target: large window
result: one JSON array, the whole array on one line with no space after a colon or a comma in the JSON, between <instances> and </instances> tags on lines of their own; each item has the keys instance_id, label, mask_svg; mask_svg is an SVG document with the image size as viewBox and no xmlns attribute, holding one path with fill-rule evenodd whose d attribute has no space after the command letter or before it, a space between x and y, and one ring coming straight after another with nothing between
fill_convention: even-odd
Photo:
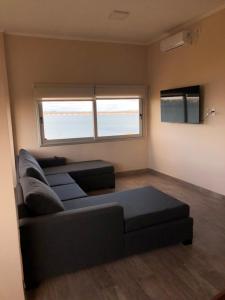
<instances>
[{"instance_id":1,"label":"large window","mask_svg":"<svg viewBox=\"0 0 225 300\"><path fill-rule=\"evenodd\" d=\"M58 144L62 143L87 142L94 142L100 140L122 138L137 137L142 135L142 99L139 97L133 98L121 97L111 98L103 97L99 98L97 97L91 100L79 99L56 99L42 99L39 103L39 113L42 145Z\"/></svg>"}]
</instances>

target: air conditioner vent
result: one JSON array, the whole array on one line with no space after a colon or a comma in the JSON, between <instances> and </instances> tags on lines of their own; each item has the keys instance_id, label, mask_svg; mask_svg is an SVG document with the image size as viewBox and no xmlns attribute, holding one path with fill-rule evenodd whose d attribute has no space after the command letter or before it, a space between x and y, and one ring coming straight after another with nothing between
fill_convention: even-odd
<instances>
[{"instance_id":1,"label":"air conditioner vent","mask_svg":"<svg viewBox=\"0 0 225 300\"><path fill-rule=\"evenodd\" d=\"M176 48L184 45L188 40L188 35L189 37L188 31L182 31L165 39L160 42L160 49L162 52L166 52Z\"/></svg>"}]
</instances>

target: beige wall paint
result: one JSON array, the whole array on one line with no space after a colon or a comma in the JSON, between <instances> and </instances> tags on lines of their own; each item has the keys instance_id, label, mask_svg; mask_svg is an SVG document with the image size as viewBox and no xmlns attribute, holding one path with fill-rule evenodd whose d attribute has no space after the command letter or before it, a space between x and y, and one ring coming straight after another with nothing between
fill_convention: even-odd
<instances>
[{"instance_id":1,"label":"beige wall paint","mask_svg":"<svg viewBox=\"0 0 225 300\"><path fill-rule=\"evenodd\" d=\"M1 242L0 259L0 299L3 300L15 299L20 300L24 299L22 279L22 275L20 255L18 234L14 191L13 184L13 161L12 159L13 155L12 132L11 124L10 107L8 92L8 86L5 62L4 43L4 37L2 33L0 33L0 147L1 151L0 160L1 169L0 178L0 238Z\"/></svg>"},{"instance_id":2,"label":"beige wall paint","mask_svg":"<svg viewBox=\"0 0 225 300\"><path fill-rule=\"evenodd\" d=\"M65 83L88 84L145 84L147 77L147 48L142 46L102 43L36 38L8 35L6 40L8 69L12 102L14 121L14 125L16 140L16 149L24 147L41 156L58 155L62 155L74 161L96 159L103 159L108 160L115 164L117 170L126 170L147 168L147 138L124 141L91 144L73 145L40 148L38 144L38 136L36 114L36 105L32 94L33 92L32 87L33 83Z\"/></svg>"},{"instance_id":3,"label":"beige wall paint","mask_svg":"<svg viewBox=\"0 0 225 300\"><path fill-rule=\"evenodd\" d=\"M159 42L149 47L149 82L151 89L150 103L149 134L149 146L148 150L149 162L149 167L159 171L220 193L225 194L225 10L205 19L192 28L200 28L200 34L198 39L194 41L193 45L188 45L166 53L161 53L159 49ZM199 125L178 124L160 123L160 90L164 89L200 84L204 87L204 112L213 107L217 112L216 116L205 120L203 124Z\"/></svg>"}]
</instances>

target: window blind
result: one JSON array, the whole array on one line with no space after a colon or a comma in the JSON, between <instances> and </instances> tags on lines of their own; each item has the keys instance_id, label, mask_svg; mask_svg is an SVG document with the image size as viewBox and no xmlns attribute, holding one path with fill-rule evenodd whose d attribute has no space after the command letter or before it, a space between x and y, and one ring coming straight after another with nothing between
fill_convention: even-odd
<instances>
[{"instance_id":1,"label":"window blind","mask_svg":"<svg viewBox=\"0 0 225 300\"><path fill-rule=\"evenodd\" d=\"M81 98L88 99L93 99L94 97L94 86L92 85L84 85L64 84L35 84L34 87L34 97L37 99L44 100L44 99L48 100L67 99L83 99Z\"/></svg>"}]
</instances>

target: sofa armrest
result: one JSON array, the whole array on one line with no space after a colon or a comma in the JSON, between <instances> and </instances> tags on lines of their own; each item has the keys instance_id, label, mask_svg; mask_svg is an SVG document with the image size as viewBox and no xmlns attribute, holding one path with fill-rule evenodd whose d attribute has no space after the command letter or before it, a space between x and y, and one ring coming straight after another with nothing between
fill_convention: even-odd
<instances>
[{"instance_id":1,"label":"sofa armrest","mask_svg":"<svg viewBox=\"0 0 225 300\"><path fill-rule=\"evenodd\" d=\"M56 166L65 165L66 163L66 159L65 157L61 157L53 156L55 157L45 158L41 158L37 159L38 162L42 168L54 167Z\"/></svg>"},{"instance_id":2,"label":"sofa armrest","mask_svg":"<svg viewBox=\"0 0 225 300\"><path fill-rule=\"evenodd\" d=\"M20 230L25 282L28 286L34 283L52 276L74 271L84 267L100 263L121 257L124 247L124 239L123 208L116 203L109 203L111 204L100 205L78 209L66 211L51 215L33 218L27 218L20 220Z\"/></svg>"}]
</instances>

